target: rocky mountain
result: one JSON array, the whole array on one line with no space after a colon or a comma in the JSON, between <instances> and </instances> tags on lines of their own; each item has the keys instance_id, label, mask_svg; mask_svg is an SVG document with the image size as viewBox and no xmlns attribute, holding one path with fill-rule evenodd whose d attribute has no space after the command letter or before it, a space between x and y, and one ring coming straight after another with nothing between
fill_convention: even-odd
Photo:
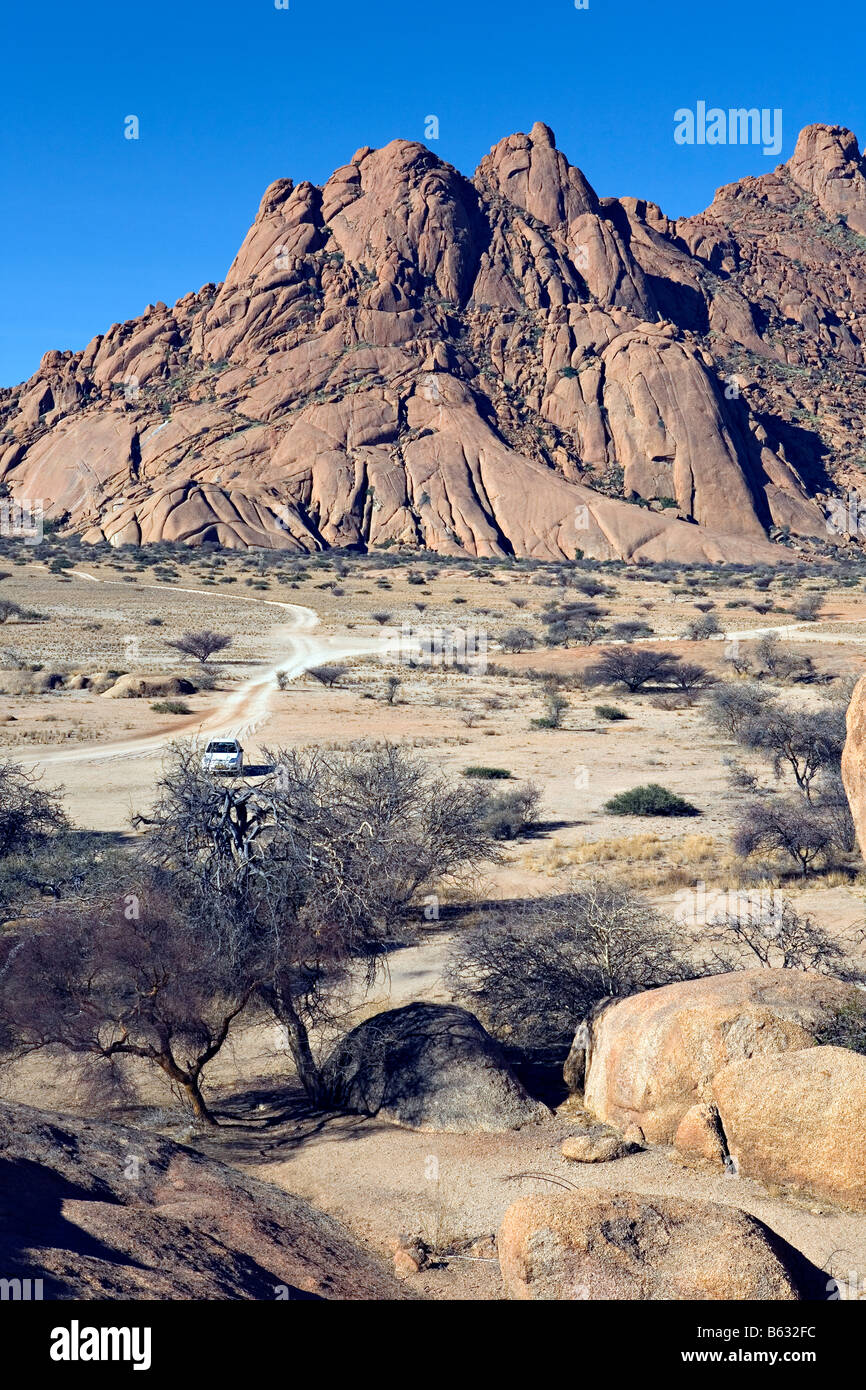
<instances>
[{"instance_id":1,"label":"rocky mountain","mask_svg":"<svg viewBox=\"0 0 866 1390\"><path fill-rule=\"evenodd\" d=\"M109 328L82 352L49 351L28 383L0 393L0 479L16 499L42 499L46 513L91 539L127 545L164 540L285 548L414 546L452 554L772 562L790 551L857 543L827 521L829 499L860 483L866 468L866 168L854 134L836 126L808 126L788 164L720 189L706 212L673 222L654 204L633 198L599 198L540 123L497 144L469 180L420 144L398 140L379 150L362 148L321 187L280 178L269 189L225 280Z\"/></svg>"}]
</instances>

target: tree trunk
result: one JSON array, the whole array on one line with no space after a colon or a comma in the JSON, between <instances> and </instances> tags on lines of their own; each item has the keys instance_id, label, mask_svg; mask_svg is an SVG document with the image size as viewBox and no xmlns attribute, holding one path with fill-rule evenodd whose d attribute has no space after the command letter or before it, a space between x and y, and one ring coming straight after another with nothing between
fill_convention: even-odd
<instances>
[{"instance_id":1,"label":"tree trunk","mask_svg":"<svg viewBox=\"0 0 866 1390\"><path fill-rule=\"evenodd\" d=\"M323 1106L326 1097L322 1075L313 1055L306 1026L297 1013L290 995L278 987L273 994L273 1006L277 1017L286 1029L290 1048L300 1081L309 1099L317 1106Z\"/></svg>"},{"instance_id":2,"label":"tree trunk","mask_svg":"<svg viewBox=\"0 0 866 1390\"><path fill-rule=\"evenodd\" d=\"M204 1099L202 1094L198 1077L182 1068L169 1056L159 1057L159 1064L169 1077L182 1088L189 1100L195 1119L213 1126L217 1124Z\"/></svg>"}]
</instances>

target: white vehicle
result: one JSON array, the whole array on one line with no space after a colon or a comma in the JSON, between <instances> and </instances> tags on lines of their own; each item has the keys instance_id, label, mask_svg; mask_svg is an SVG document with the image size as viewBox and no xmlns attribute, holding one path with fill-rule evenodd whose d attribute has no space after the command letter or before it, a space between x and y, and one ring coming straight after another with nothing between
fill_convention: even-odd
<instances>
[{"instance_id":1,"label":"white vehicle","mask_svg":"<svg viewBox=\"0 0 866 1390\"><path fill-rule=\"evenodd\" d=\"M201 766L204 771L215 773L225 772L241 774L243 770L243 758L244 750L237 740L213 740L208 743L202 758Z\"/></svg>"}]
</instances>

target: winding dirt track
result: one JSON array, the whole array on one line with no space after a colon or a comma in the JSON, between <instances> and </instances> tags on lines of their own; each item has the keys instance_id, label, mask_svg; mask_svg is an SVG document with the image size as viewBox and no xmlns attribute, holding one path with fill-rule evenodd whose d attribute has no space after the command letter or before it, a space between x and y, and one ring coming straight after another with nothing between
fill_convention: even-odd
<instances>
[{"instance_id":1,"label":"winding dirt track","mask_svg":"<svg viewBox=\"0 0 866 1390\"><path fill-rule=\"evenodd\" d=\"M178 593L201 594L228 602L263 604L284 610L291 619L276 635L285 646L285 654L280 661L262 670L238 688L228 693L219 708L203 718L196 717L170 730L94 747L40 753L17 759L24 764L56 765L145 756L157 752L182 736L198 739L221 737L242 739L256 730L268 717L278 672L294 678L314 666L354 656L386 652L395 638L371 637L342 638L313 636L320 619L314 610L299 605L232 594L215 595L209 590L165 584L148 584L140 587ZM81 569L69 573L94 583L124 587L122 581L104 580Z\"/></svg>"},{"instance_id":2,"label":"winding dirt track","mask_svg":"<svg viewBox=\"0 0 866 1390\"><path fill-rule=\"evenodd\" d=\"M228 603L262 604L282 609L291 620L275 634L286 645L283 659L264 669L227 695L218 709L202 717L196 716L167 730L107 744L21 756L18 761L27 765L61 765L146 756L160 751L182 736L198 739L221 737L244 739L268 719L279 672L293 679L317 665L354 656L395 652L402 641L398 635L345 638L314 636L320 620L314 610L295 604L234 594L215 594L212 590L167 584L149 584L140 586L169 593L197 594ZM865 643L866 637L849 633L816 632L811 624L797 623L726 632L717 636L719 641L752 640L774 631L784 640ZM124 588L123 581L106 580L81 569L69 572L82 580ZM676 640L678 635L655 635L637 641L652 642Z\"/></svg>"}]
</instances>

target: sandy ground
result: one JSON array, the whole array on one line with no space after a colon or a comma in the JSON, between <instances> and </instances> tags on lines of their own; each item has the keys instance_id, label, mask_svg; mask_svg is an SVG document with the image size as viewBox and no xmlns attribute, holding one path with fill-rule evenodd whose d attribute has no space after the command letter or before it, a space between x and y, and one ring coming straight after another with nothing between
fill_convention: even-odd
<instances>
[{"instance_id":1,"label":"sandy ground","mask_svg":"<svg viewBox=\"0 0 866 1390\"><path fill-rule=\"evenodd\" d=\"M217 570L193 555L189 562L139 568L120 555L116 562L82 566L88 574L57 575L33 557L2 581L2 594L46 616L44 622L9 622L0 631L0 672L27 664L65 672L117 671L195 673L165 642L185 630L207 626L231 633L234 644L215 664L216 688L188 697L189 716L156 714L147 700L113 700L82 690L0 698L0 754L25 762L64 793L76 824L107 832L128 832L132 813L146 809L173 738L240 731L251 763L260 766L265 745L344 747L359 738L399 740L454 776L473 764L493 765L537 784L543 796L543 824L533 837L508 847L505 860L473 886L475 901L555 891L573 874L616 873L639 885L668 914L701 882L711 897L737 883L729 836L741 799L728 785L726 763L734 746L709 728L698 702L580 690L579 673L593 658L592 649L537 649L507 656L497 648L505 628L521 624L540 634L539 609L564 591L523 572L417 563L412 584L405 569L321 562L294 583L281 583L242 558L227 557ZM517 1194L550 1188L539 1172L584 1185L712 1198L752 1212L833 1274L866 1267L866 1218L818 1211L708 1170L689 1169L657 1150L593 1168L564 1162L557 1150L572 1126L564 1117L509 1135L425 1135L367 1121L310 1116L295 1093L276 1029L258 1024L244 1029L210 1070L212 1096L235 1121L216 1137L195 1140L318 1203L380 1249L400 1231L421 1234L446 1248L451 1237L488 1235ZM784 613L758 613L738 583L710 587L717 617L743 647L770 625L785 629L785 641L812 656L819 670L845 679L866 670L866 595L857 590L830 591L822 620L805 629ZM658 585L643 572L616 577L614 594L598 600L617 619L644 617L664 646L720 671L726 642L682 642L698 593ZM416 998L447 999L441 976L450 934L434 928L418 945L390 956L390 972L357 1007L366 1013ZM417 630L459 626L483 633L489 645L487 671L397 664L393 648L404 623ZM845 940L853 940L863 923L862 876L854 863L848 870L783 889ZM89 1103L67 1068L41 1060L0 1074L0 1093L64 1110ZM605 813L604 804L617 791L655 780L695 802L702 814L689 821L623 820ZM497 1266L489 1260L447 1259L417 1279L430 1297L498 1297ZM140 1119L182 1133L186 1122L158 1083L139 1077ZM569 707L560 731L531 727L545 709L538 670L564 676ZM778 692L806 708L832 695L833 686L794 686ZM347 667L338 685L328 689L303 671L336 660ZM614 703L629 713L626 721L608 724L594 712L599 703ZM776 580L770 595L781 609L793 595ZM401 679L394 704L388 702L388 677ZM277 689L279 670L293 677L287 689ZM773 786L771 773L754 763L764 785ZM241 1104L258 1092L261 1112Z\"/></svg>"}]
</instances>

